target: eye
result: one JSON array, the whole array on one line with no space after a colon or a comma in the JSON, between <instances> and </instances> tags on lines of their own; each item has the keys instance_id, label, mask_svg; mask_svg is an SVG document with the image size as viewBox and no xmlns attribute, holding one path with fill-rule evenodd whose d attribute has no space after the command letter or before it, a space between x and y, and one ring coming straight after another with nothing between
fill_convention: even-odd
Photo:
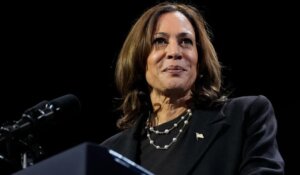
<instances>
[{"instance_id":1,"label":"eye","mask_svg":"<svg viewBox=\"0 0 300 175\"><path fill-rule=\"evenodd\" d=\"M193 41L189 38L184 38L180 41L180 45L182 45L184 47L192 46L193 45Z\"/></svg>"},{"instance_id":2,"label":"eye","mask_svg":"<svg viewBox=\"0 0 300 175\"><path fill-rule=\"evenodd\" d=\"M163 46L169 43L167 41L165 38L159 37L157 38L155 38L152 43L153 45L158 46Z\"/></svg>"}]
</instances>

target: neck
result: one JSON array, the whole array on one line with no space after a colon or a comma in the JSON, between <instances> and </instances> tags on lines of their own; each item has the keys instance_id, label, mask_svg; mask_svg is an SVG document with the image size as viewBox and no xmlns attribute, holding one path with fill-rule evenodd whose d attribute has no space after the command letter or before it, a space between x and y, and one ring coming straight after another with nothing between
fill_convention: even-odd
<instances>
[{"instance_id":1,"label":"neck","mask_svg":"<svg viewBox=\"0 0 300 175\"><path fill-rule=\"evenodd\" d=\"M184 96L176 97L172 96L166 96L162 94L152 91L150 95L151 100L154 112L154 115L151 120L151 124L152 126L156 126L164 123L176 118L177 117L181 114L188 109L188 102L190 101L191 97L191 92L186 93Z\"/></svg>"}]
</instances>

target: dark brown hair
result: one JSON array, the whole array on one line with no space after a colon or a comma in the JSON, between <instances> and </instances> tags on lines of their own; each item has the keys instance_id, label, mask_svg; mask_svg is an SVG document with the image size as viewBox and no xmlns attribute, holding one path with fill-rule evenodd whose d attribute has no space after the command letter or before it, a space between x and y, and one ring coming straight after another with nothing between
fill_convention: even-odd
<instances>
[{"instance_id":1,"label":"dark brown hair","mask_svg":"<svg viewBox=\"0 0 300 175\"><path fill-rule=\"evenodd\" d=\"M157 5L147 10L136 22L132 27L123 45L116 64L115 77L116 85L122 96L122 103L120 107L123 113L123 117L118 120L117 125L118 127L123 129L131 127L136 121L140 114L143 113L148 104L150 103L149 98L148 86L145 78L146 60L151 51L152 47L151 41L158 19L162 14L172 12L178 11L185 15L191 23L195 31L197 45L197 49L199 54L198 69L198 74L192 91L194 103L208 106L221 100L220 92L221 86L221 66L218 60L216 52L211 42L206 23L199 11L194 7L189 5L176 3L165 2Z\"/></svg>"}]
</instances>

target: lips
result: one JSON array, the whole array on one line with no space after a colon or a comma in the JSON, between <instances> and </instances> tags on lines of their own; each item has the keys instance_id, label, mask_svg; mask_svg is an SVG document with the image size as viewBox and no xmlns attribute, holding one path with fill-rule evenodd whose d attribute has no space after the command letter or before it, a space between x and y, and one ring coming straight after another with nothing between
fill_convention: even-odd
<instances>
[{"instance_id":1,"label":"lips","mask_svg":"<svg viewBox=\"0 0 300 175\"><path fill-rule=\"evenodd\" d=\"M178 65L169 65L171 66L167 66L167 67L163 69L163 72L176 72L185 71L187 70L182 67Z\"/></svg>"}]
</instances>

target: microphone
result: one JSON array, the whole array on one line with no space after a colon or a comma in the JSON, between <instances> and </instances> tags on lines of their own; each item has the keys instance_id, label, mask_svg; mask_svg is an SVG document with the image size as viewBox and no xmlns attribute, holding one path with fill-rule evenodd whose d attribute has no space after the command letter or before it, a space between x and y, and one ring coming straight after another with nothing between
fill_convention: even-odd
<instances>
[{"instance_id":1,"label":"microphone","mask_svg":"<svg viewBox=\"0 0 300 175\"><path fill-rule=\"evenodd\" d=\"M67 119L73 116L78 114L81 110L81 105L78 98L72 94L68 94L57 98L50 101L43 101L28 109L23 113L21 119L12 123L12 125L0 126L0 143L5 140L11 138L18 135L37 127L48 121L55 120L62 120Z\"/></svg>"}]
</instances>

